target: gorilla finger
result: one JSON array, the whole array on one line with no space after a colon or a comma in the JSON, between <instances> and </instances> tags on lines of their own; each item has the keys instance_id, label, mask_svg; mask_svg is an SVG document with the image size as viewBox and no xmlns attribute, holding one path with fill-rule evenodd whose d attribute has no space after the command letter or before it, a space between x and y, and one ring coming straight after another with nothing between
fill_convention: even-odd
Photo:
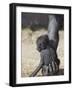
<instances>
[{"instance_id":1,"label":"gorilla finger","mask_svg":"<svg viewBox=\"0 0 73 90\"><path fill-rule=\"evenodd\" d=\"M54 73L56 70L55 62L53 62L52 60L52 66Z\"/></svg>"},{"instance_id":2,"label":"gorilla finger","mask_svg":"<svg viewBox=\"0 0 73 90\"><path fill-rule=\"evenodd\" d=\"M55 61L55 63L56 71L60 70L59 69L59 67Z\"/></svg>"},{"instance_id":3,"label":"gorilla finger","mask_svg":"<svg viewBox=\"0 0 73 90\"><path fill-rule=\"evenodd\" d=\"M53 65L49 64L49 71L50 73L54 70L52 70L52 66Z\"/></svg>"}]
</instances>

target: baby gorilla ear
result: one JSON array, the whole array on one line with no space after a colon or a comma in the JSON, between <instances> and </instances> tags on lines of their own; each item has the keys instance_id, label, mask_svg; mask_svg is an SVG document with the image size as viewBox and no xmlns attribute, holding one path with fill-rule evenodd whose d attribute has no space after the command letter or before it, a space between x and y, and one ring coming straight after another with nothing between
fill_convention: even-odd
<instances>
[{"instance_id":1,"label":"baby gorilla ear","mask_svg":"<svg viewBox=\"0 0 73 90\"><path fill-rule=\"evenodd\" d=\"M40 52L42 52L40 51L46 49L49 44L49 40L48 35L43 35L39 37L38 38L36 42L37 44L37 50Z\"/></svg>"}]
</instances>

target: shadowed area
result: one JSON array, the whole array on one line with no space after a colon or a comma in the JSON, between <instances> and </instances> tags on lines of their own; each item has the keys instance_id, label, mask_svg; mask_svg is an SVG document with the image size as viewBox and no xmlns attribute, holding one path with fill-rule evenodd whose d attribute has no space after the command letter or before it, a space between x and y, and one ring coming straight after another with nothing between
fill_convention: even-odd
<instances>
[{"instance_id":1,"label":"shadowed area","mask_svg":"<svg viewBox=\"0 0 73 90\"><path fill-rule=\"evenodd\" d=\"M58 73L56 74L59 75L64 75L64 69L60 69Z\"/></svg>"},{"instance_id":2,"label":"shadowed area","mask_svg":"<svg viewBox=\"0 0 73 90\"><path fill-rule=\"evenodd\" d=\"M36 31L38 28L39 30L42 28L48 29L49 17L50 14L46 14L42 13L44 14L40 13L26 13L22 12L22 29L26 28L30 28L32 31ZM59 23L59 30L65 30L63 29L64 25L64 15L61 14L60 16L60 14L56 14L58 23ZM39 29L39 28L40 28L40 29Z\"/></svg>"},{"instance_id":3,"label":"shadowed area","mask_svg":"<svg viewBox=\"0 0 73 90\"><path fill-rule=\"evenodd\" d=\"M59 72L54 75L47 75L50 76L55 76L64 75L64 69L60 69ZM43 76L41 75L36 75L39 76Z\"/></svg>"}]
</instances>

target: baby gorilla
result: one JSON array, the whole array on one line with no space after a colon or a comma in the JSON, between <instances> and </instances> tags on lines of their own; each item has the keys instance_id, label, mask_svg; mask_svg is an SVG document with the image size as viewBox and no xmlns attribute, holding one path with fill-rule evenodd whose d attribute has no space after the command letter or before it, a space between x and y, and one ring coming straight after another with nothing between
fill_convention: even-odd
<instances>
[{"instance_id":1,"label":"baby gorilla","mask_svg":"<svg viewBox=\"0 0 73 90\"><path fill-rule=\"evenodd\" d=\"M47 35L43 35L39 37L38 38L36 42L37 44L37 49L40 53L41 58L40 63L38 67L36 69L30 76L35 76L38 72L41 68L42 70L42 74L43 76L47 76L56 74L59 70L59 64L60 62L58 58L57 57L56 50L50 46L49 41L50 43L48 36Z\"/></svg>"}]
</instances>

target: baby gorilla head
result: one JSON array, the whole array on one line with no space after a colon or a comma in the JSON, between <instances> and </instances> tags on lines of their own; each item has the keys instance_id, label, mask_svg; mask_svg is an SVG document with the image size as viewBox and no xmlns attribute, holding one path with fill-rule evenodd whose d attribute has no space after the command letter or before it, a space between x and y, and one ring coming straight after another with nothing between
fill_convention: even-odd
<instances>
[{"instance_id":1,"label":"baby gorilla head","mask_svg":"<svg viewBox=\"0 0 73 90\"><path fill-rule=\"evenodd\" d=\"M36 42L37 44L37 50L40 52L42 52L40 51L46 49L49 44L49 40L48 35L43 35L39 37L38 38Z\"/></svg>"}]
</instances>

